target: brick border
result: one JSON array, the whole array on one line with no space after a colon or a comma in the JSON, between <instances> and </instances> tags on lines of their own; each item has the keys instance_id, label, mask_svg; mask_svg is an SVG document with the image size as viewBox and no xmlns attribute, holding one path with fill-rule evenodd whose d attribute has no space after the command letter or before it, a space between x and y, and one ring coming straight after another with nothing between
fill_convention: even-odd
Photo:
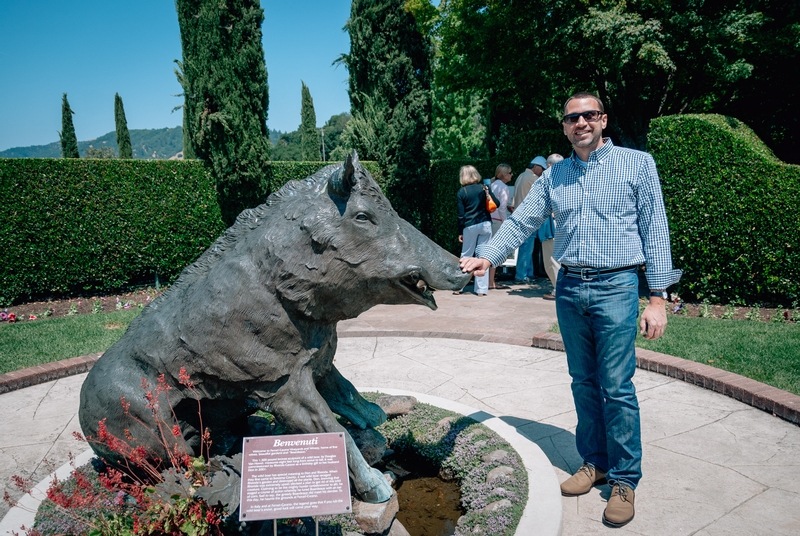
<instances>
[{"instance_id":1,"label":"brick border","mask_svg":"<svg viewBox=\"0 0 800 536\"><path fill-rule=\"evenodd\" d=\"M723 394L756 408L770 413L794 424L800 425L800 396L773 387L737 374L669 355L636 348L637 366L642 369L658 373ZM395 337L440 338L498 343L563 351L564 347L560 333L542 332L529 339L460 332L365 330L353 330L339 333L339 338L371 337ZM88 371L103 353L97 353L45 364L0 375L0 394L81 373Z\"/></svg>"},{"instance_id":2,"label":"brick border","mask_svg":"<svg viewBox=\"0 0 800 536\"><path fill-rule=\"evenodd\" d=\"M658 373L702 387L730 397L756 408L763 410L794 424L800 425L800 396L776 388L734 373L662 353L636 348L637 368ZM560 334L545 332L533 336L533 347L563 350L563 341Z\"/></svg>"},{"instance_id":3,"label":"brick border","mask_svg":"<svg viewBox=\"0 0 800 536\"><path fill-rule=\"evenodd\" d=\"M81 373L86 372L92 367L102 354L102 352L44 364L0 375L0 394Z\"/></svg>"}]
</instances>

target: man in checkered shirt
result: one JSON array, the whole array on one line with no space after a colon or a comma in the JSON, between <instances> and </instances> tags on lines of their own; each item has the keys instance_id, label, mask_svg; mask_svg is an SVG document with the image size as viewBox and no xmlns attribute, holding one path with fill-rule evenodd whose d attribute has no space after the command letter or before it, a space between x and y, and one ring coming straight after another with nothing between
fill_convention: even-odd
<instances>
[{"instance_id":1,"label":"man in checkered shirt","mask_svg":"<svg viewBox=\"0 0 800 536\"><path fill-rule=\"evenodd\" d=\"M557 222L553 257L562 265L557 278L556 309L568 363L577 415L576 446L584 465L560 486L564 496L580 496L607 480L613 489L602 518L605 524L619 528L634 518L634 491L642 475L639 408L634 386L636 321L638 314L638 270L644 265L651 298L640 319L640 331L648 339L658 339L664 332L667 322L665 309L666 289L679 280L681 272L672 268L669 232L658 175L653 159L648 153L614 146L610 139L601 137L608 120L602 102L594 95L581 92L570 97L564 105L563 131L575 149L570 157L548 168L490 242L476 250L476 257L460 259L462 270L480 276L491 266L497 266L542 224L552 210Z\"/></svg>"}]
</instances>

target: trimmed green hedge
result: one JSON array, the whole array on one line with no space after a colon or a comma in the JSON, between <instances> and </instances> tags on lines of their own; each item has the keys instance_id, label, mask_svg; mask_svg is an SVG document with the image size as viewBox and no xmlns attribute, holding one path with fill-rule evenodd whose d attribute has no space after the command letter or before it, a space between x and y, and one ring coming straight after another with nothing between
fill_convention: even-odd
<instances>
[{"instance_id":1,"label":"trimmed green hedge","mask_svg":"<svg viewBox=\"0 0 800 536\"><path fill-rule=\"evenodd\" d=\"M670 225L673 259L676 266L685 272L678 289L684 299L726 303L741 301L748 303L764 302L787 305L800 297L800 166L781 163L746 125L733 118L716 115L681 115L653 119L647 146L656 161L660 176Z\"/></svg>"},{"instance_id":2,"label":"trimmed green hedge","mask_svg":"<svg viewBox=\"0 0 800 536\"><path fill-rule=\"evenodd\" d=\"M153 284L157 278L165 283L174 280L183 268L195 260L224 230L212 179L201 161L163 161L71 159L0 159L0 291L0 305L42 297L118 291L139 284ZM310 176L327 164L320 162L272 162L262 183L262 191L253 193L254 202L260 203L289 180ZM378 183L383 184L382 175L375 162L363 162Z\"/></svg>"},{"instance_id":3,"label":"trimmed green hedge","mask_svg":"<svg viewBox=\"0 0 800 536\"><path fill-rule=\"evenodd\" d=\"M224 230L210 177L200 162L73 159L1 159L0 164L0 194L3 199L0 222L0 303L9 304L16 300L46 296L121 289L137 283L154 282L156 275L164 282L171 280Z\"/></svg>"}]
</instances>

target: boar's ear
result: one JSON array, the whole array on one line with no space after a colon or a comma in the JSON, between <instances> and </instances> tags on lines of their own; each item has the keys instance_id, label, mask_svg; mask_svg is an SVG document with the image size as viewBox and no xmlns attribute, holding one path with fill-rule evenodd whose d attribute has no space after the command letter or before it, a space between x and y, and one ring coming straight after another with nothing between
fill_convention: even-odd
<instances>
[{"instance_id":1,"label":"boar's ear","mask_svg":"<svg viewBox=\"0 0 800 536\"><path fill-rule=\"evenodd\" d=\"M359 160L355 151L352 156L348 155L342 167L334 172L330 177L328 191L339 197L344 198L348 198L355 183L355 173L354 158L356 164Z\"/></svg>"}]
</instances>

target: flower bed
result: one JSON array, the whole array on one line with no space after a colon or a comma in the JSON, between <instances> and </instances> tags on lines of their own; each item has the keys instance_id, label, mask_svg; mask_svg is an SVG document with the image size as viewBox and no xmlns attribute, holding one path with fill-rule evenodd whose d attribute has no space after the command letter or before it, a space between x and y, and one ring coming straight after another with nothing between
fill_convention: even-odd
<instances>
[{"instance_id":1,"label":"flower bed","mask_svg":"<svg viewBox=\"0 0 800 536\"><path fill-rule=\"evenodd\" d=\"M527 502L528 484L526 471L519 456L509 444L493 431L469 418L428 404L417 404L410 413L389 420L377 429L386 437L390 448L397 453L412 453L438 468L439 474L444 480L455 480L461 486L463 515L455 528L455 535L462 536L474 533L477 527L486 536L513 536ZM147 497L148 509L143 511L142 496L137 497L128 486L115 489L108 479L88 464L75 470L71 478L53 485L38 512L34 528L26 533L32 536L45 536L69 533L98 535L181 534L201 535L210 534L256 534L263 523L239 524L235 518L208 507L202 500L192 497L164 498L151 484L142 488ZM352 515L318 516L320 535L331 536L352 533L363 534ZM313 521L307 520L280 520L280 534L302 534L313 528ZM167 518L179 512L180 523L160 523L158 532L152 533L140 521L147 512ZM195 464L195 468L182 468L196 479L205 469ZM375 401L380 393L365 393L365 398ZM272 431L281 428L271 421ZM490 484L486 479L494 471Z\"/></svg>"}]
</instances>

